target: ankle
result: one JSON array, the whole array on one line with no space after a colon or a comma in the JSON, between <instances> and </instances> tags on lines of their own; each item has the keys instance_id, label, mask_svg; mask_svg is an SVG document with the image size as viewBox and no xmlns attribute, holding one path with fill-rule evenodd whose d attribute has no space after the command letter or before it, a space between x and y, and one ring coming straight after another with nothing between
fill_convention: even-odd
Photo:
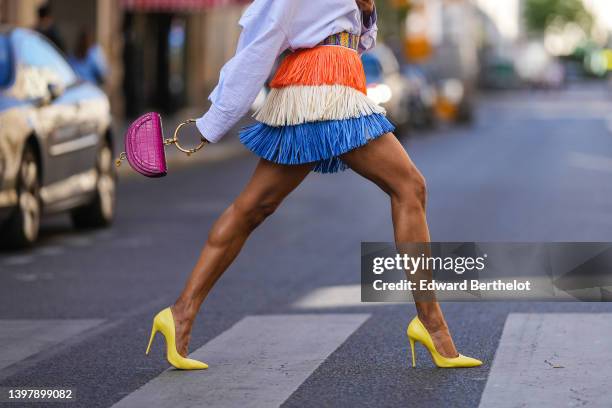
<instances>
[{"instance_id":1,"label":"ankle","mask_svg":"<svg viewBox=\"0 0 612 408\"><path fill-rule=\"evenodd\" d=\"M176 323L186 324L190 324L194 321L195 317L195 313L193 311L193 307L190 306L189 303L182 301L179 298L171 308L175 322Z\"/></svg>"},{"instance_id":2,"label":"ankle","mask_svg":"<svg viewBox=\"0 0 612 408\"><path fill-rule=\"evenodd\" d=\"M436 332L448 330L448 327L444 318L444 317L437 315L424 315L419 317L419 319L423 324L430 334L436 333Z\"/></svg>"}]
</instances>

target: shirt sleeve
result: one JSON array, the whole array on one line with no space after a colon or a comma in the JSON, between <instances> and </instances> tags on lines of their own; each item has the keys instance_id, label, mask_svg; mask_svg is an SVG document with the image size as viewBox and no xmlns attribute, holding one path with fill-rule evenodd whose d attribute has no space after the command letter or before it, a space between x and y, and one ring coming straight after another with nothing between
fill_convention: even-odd
<instances>
[{"instance_id":1,"label":"shirt sleeve","mask_svg":"<svg viewBox=\"0 0 612 408\"><path fill-rule=\"evenodd\" d=\"M375 47L378 28L377 27L377 16L376 7L373 11L368 17L363 16L362 21L361 33L359 46L359 50L358 50L360 54L369 50Z\"/></svg>"},{"instance_id":2,"label":"shirt sleeve","mask_svg":"<svg viewBox=\"0 0 612 408\"><path fill-rule=\"evenodd\" d=\"M205 139L213 143L218 142L248 111L270 74L276 59L283 51L289 47L289 42L283 26L287 17L286 8L287 0L270 1L271 5L266 11L265 16L254 14L240 20L243 27L235 56L226 63L221 71L218 84L209 97L212 104L208 112L196 121L196 126Z\"/></svg>"}]
</instances>

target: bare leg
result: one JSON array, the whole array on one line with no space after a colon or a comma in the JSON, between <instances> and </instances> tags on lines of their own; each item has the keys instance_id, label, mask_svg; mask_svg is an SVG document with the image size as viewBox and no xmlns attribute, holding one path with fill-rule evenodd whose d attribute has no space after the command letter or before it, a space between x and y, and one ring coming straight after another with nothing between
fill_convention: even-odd
<instances>
[{"instance_id":1,"label":"bare leg","mask_svg":"<svg viewBox=\"0 0 612 408\"><path fill-rule=\"evenodd\" d=\"M183 357L187 355L191 329L194 321L202 303L216 282L237 256L249 235L267 216L271 215L285 197L299 185L312 169L313 164L285 166L264 160L260 160L249 183L235 200L224 212L210 230L207 241L195 266L180 296L172 307L176 328L177 350Z\"/></svg>"},{"instance_id":2,"label":"bare leg","mask_svg":"<svg viewBox=\"0 0 612 408\"><path fill-rule=\"evenodd\" d=\"M426 218L426 188L424 178L415 166L402 146L393 134L388 133L362 147L347 153L341 157L354 171L375 183L390 196L391 202L395 241L399 243L407 243L411 242L420 243L429 242L430 238ZM458 356L438 301L415 301L418 315L432 337L438 352L446 357L453 357Z\"/></svg>"}]
</instances>

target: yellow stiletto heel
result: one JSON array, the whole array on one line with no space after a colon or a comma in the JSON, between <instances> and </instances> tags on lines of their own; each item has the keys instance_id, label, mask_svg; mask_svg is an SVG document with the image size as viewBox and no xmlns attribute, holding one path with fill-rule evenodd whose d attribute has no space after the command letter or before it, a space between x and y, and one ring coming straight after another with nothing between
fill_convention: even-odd
<instances>
[{"instance_id":1,"label":"yellow stiletto heel","mask_svg":"<svg viewBox=\"0 0 612 408\"><path fill-rule=\"evenodd\" d=\"M150 338L145 354L147 355L149 354L152 343L157 332L157 330L155 327L155 325L153 325L151 332Z\"/></svg>"},{"instance_id":2,"label":"yellow stiletto heel","mask_svg":"<svg viewBox=\"0 0 612 408\"><path fill-rule=\"evenodd\" d=\"M415 358L414 343L419 341L428 350L436 366L442 368L463 368L474 367L482 365L481 361L477 359L465 356L460 354L456 357L452 358L445 357L438 353L431 337L429 333L417 316L410 323L407 329L407 334L411 344L413 363L413 367L415 367L416 360Z\"/></svg>"},{"instance_id":3,"label":"yellow stiletto heel","mask_svg":"<svg viewBox=\"0 0 612 408\"><path fill-rule=\"evenodd\" d=\"M167 308L157 314L153 321L153 325L149 342L146 352L148 354L155 335L158 331L162 333L166 341L167 350L166 355L168 362L176 368L184 370L195 370L208 368L208 364L192 359L186 358L180 355L176 348L176 338L174 320L171 309Z\"/></svg>"},{"instance_id":4,"label":"yellow stiletto heel","mask_svg":"<svg viewBox=\"0 0 612 408\"><path fill-rule=\"evenodd\" d=\"M413 368L416 367L415 347L415 343L414 339L410 338L409 339L411 348L412 356L412 366Z\"/></svg>"}]
</instances>

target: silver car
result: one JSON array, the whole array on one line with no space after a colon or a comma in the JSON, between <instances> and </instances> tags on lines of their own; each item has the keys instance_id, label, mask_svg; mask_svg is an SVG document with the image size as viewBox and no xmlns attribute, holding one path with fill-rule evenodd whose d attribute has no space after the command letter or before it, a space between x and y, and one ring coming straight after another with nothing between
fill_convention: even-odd
<instances>
[{"instance_id":1,"label":"silver car","mask_svg":"<svg viewBox=\"0 0 612 408\"><path fill-rule=\"evenodd\" d=\"M111 224L115 213L115 192L116 176L113 158L110 105L107 96L96 86L79 79L62 54L47 40L33 31L19 28L0 28L0 241L5 245L16 247L28 246L35 242L38 236L41 214L69 210L74 225L79 228L103 227Z\"/></svg>"}]
</instances>

